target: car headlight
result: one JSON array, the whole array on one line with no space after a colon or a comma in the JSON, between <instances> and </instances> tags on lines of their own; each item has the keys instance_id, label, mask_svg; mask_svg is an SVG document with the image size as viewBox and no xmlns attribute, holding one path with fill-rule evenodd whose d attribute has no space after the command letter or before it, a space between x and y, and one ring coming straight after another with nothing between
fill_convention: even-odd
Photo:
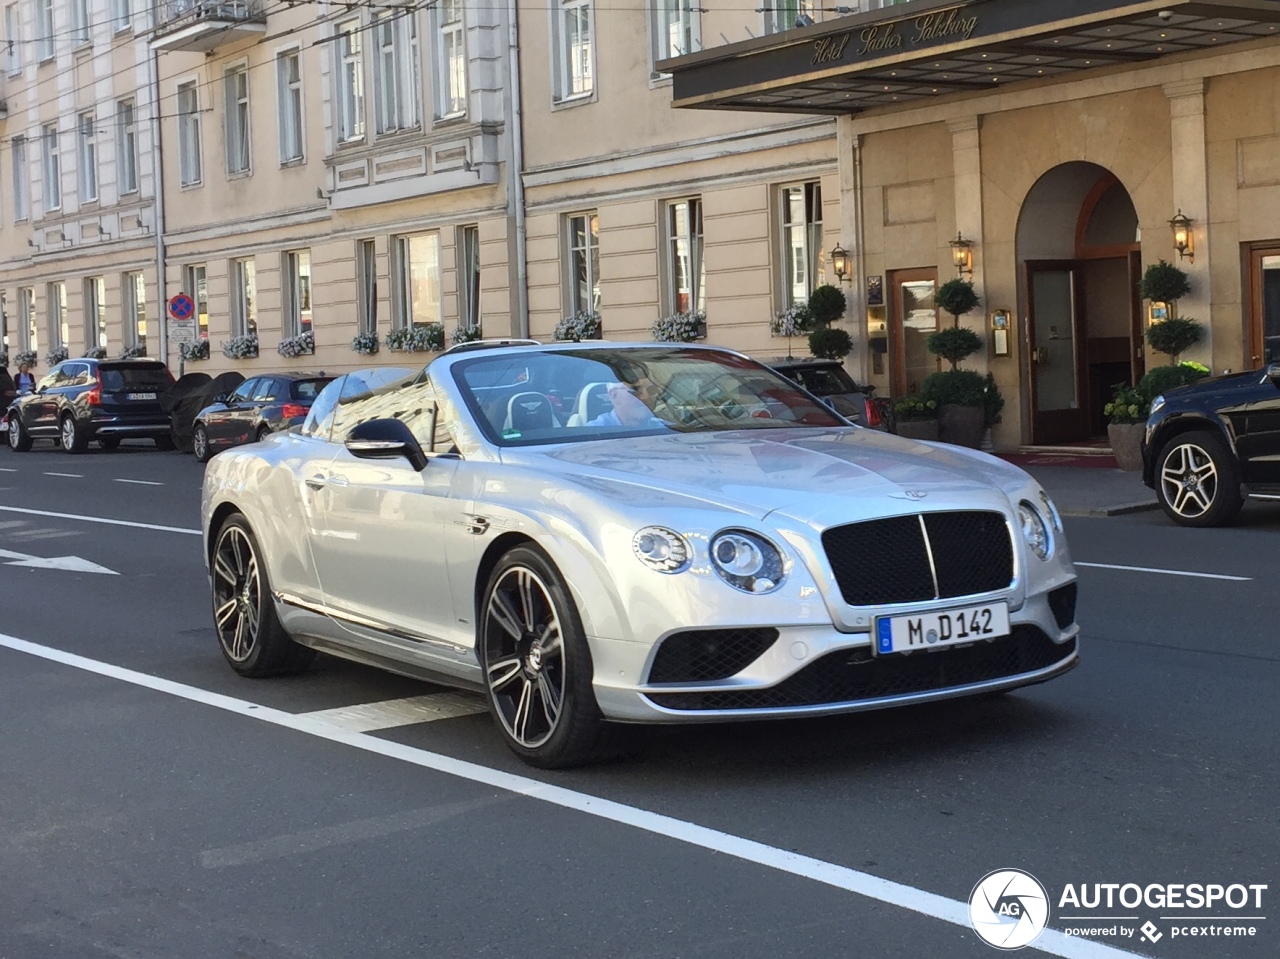
<instances>
[{"instance_id":1,"label":"car headlight","mask_svg":"<svg viewBox=\"0 0 1280 959\"><path fill-rule=\"evenodd\" d=\"M1042 560L1047 560L1053 553L1053 539L1045 520L1030 502L1024 501L1019 504L1018 511L1024 539L1033 552Z\"/></svg>"},{"instance_id":2,"label":"car headlight","mask_svg":"<svg viewBox=\"0 0 1280 959\"><path fill-rule=\"evenodd\" d=\"M1064 528L1060 514L1055 505L1047 493L1041 489L1039 496L1045 512L1048 517L1055 532L1062 532Z\"/></svg>"},{"instance_id":3,"label":"car headlight","mask_svg":"<svg viewBox=\"0 0 1280 959\"><path fill-rule=\"evenodd\" d=\"M753 533L737 530L720 532L710 541L710 557L716 572L730 585L745 592L759 594L772 592L781 586L785 577L785 564L780 551L769 541Z\"/></svg>"},{"instance_id":4,"label":"car headlight","mask_svg":"<svg viewBox=\"0 0 1280 959\"><path fill-rule=\"evenodd\" d=\"M633 550L636 556L649 567L663 573L678 573L689 567L691 551L688 543L682 535L669 529L658 527L647 527L637 532L633 538Z\"/></svg>"},{"instance_id":5,"label":"car headlight","mask_svg":"<svg viewBox=\"0 0 1280 959\"><path fill-rule=\"evenodd\" d=\"M1150 408L1150 415L1153 415L1163 408L1166 404L1166 400L1162 395L1156 397L1153 401Z\"/></svg>"}]
</instances>

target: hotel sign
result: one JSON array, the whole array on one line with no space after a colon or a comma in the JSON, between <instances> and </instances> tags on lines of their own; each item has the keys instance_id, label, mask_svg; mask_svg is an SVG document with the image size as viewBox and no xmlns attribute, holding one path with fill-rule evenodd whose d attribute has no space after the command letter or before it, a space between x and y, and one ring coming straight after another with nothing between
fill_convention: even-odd
<instances>
[{"instance_id":1,"label":"hotel sign","mask_svg":"<svg viewBox=\"0 0 1280 959\"><path fill-rule=\"evenodd\" d=\"M813 42L812 65L818 65L926 47L934 43L971 39L979 27L979 17L975 14L966 14L963 7L954 7L947 10L937 11L913 18L873 25L860 30L824 37Z\"/></svg>"}]
</instances>

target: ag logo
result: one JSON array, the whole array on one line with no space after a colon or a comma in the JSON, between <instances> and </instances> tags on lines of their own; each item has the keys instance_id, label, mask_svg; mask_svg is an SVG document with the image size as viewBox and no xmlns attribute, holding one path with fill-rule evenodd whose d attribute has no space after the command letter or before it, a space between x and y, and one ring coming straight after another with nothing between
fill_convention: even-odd
<instances>
[{"instance_id":1,"label":"ag logo","mask_svg":"<svg viewBox=\"0 0 1280 959\"><path fill-rule=\"evenodd\" d=\"M1034 942L1047 925L1049 917L1049 900L1044 888L1031 874L1019 870L1008 869L991 872L975 886L969 901L970 923L983 941L996 948L1004 950L1015 950L1023 948Z\"/></svg>"}]
</instances>

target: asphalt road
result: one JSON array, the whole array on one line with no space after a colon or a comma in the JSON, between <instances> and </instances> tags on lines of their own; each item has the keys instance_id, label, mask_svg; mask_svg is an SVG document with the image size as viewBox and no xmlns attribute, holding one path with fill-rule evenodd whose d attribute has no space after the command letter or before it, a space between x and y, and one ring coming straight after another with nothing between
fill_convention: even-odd
<instances>
[{"instance_id":1,"label":"asphalt road","mask_svg":"<svg viewBox=\"0 0 1280 959\"><path fill-rule=\"evenodd\" d=\"M294 959L298 957L770 957L992 957L959 911L979 878L1000 867L1027 869L1050 891L1054 929L1117 923L1071 921L1069 915L1132 916L1154 921L1159 940L1094 938L1133 955L1219 959L1280 955L1278 814L1280 723L1275 584L1280 581L1280 510L1251 508L1243 528L1200 532L1173 528L1158 514L1067 522L1077 562L1191 572L1238 579L1081 567L1082 666L1062 679L1005 697L817 721L661 730L638 737L633 756L608 765L561 774L534 773L510 756L475 698L325 658L306 675L281 681L240 680L216 650L197 535L200 465L141 445L71 458L41 443L29 454L0 451L0 873L0 959ZM1259 910L1059 909L1065 884L1267 883ZM444 703L444 718L364 731L311 713L409 699L417 709ZM1222 915L1256 915L1254 937L1174 938L1175 927L1217 926ZM1049 953L1092 959L1121 954L1051 934ZM424 716L384 705L385 724Z\"/></svg>"}]
</instances>

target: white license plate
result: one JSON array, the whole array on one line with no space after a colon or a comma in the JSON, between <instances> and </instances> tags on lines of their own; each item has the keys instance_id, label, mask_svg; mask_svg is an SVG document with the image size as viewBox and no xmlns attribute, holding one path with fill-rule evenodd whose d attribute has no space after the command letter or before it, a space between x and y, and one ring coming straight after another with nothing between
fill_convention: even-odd
<instances>
[{"instance_id":1,"label":"white license plate","mask_svg":"<svg viewBox=\"0 0 1280 959\"><path fill-rule=\"evenodd\" d=\"M876 625L876 652L881 655L939 648L954 645L989 640L1009 635L1010 631L1007 602L911 615L878 618Z\"/></svg>"},{"instance_id":2,"label":"white license plate","mask_svg":"<svg viewBox=\"0 0 1280 959\"><path fill-rule=\"evenodd\" d=\"M126 399L131 400L155 400L158 395L154 392L147 392L143 393L130 393L126 394Z\"/></svg>"}]
</instances>

